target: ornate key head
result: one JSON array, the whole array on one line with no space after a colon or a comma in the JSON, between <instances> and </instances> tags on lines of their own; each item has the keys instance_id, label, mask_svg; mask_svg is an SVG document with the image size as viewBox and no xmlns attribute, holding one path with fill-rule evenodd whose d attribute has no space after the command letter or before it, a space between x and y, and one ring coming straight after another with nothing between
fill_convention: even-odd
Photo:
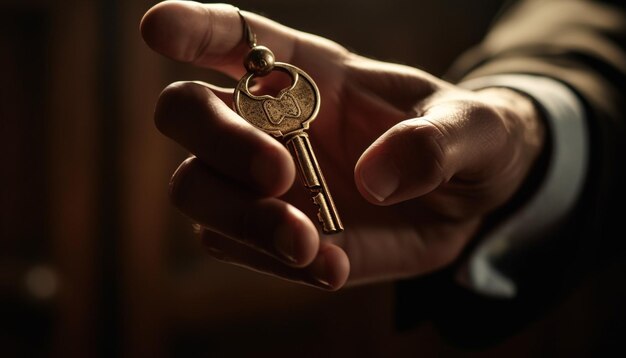
<instances>
[{"instance_id":1,"label":"ornate key head","mask_svg":"<svg viewBox=\"0 0 626 358\"><path fill-rule=\"evenodd\" d=\"M275 62L272 69L282 71L290 75L292 82L291 86L280 91L276 97L268 95L256 96L249 91L250 81L258 75L249 71L239 82L234 93L234 105L236 112L254 126L276 137L281 137L291 133L308 129L310 123L315 119L320 107L320 98L319 91L315 83L305 72L294 66L287 63Z\"/></svg>"}]
</instances>

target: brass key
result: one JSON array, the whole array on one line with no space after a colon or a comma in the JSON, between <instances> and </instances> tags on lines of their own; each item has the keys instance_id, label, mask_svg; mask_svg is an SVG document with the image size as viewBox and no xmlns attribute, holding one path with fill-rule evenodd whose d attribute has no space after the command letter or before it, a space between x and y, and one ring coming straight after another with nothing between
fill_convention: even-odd
<instances>
[{"instance_id":1,"label":"brass key","mask_svg":"<svg viewBox=\"0 0 626 358\"><path fill-rule=\"evenodd\" d=\"M243 21L246 34L251 49L244 62L247 72L240 80L234 92L234 108L239 115L256 127L282 140L291 153L295 161L304 185L311 193L313 202L318 206L317 216L324 233L331 234L343 231L343 226L310 143L308 134L305 132L318 113L320 105L320 96L318 88L314 82L304 71L290 64L278 62L274 62L274 55L269 49L263 46L257 46L255 37L240 12ZM276 97L268 95L256 96L249 91L249 84L253 78L266 75L275 70L282 71L288 74L292 79L291 86L280 91Z\"/></svg>"}]
</instances>

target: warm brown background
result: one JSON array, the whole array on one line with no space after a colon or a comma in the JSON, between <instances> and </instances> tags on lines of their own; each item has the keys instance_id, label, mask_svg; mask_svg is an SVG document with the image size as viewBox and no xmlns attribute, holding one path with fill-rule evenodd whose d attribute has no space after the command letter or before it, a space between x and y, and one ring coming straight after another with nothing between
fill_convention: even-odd
<instances>
[{"instance_id":1,"label":"warm brown background","mask_svg":"<svg viewBox=\"0 0 626 358\"><path fill-rule=\"evenodd\" d=\"M199 79L228 85L229 81L206 70L195 69L158 57L143 44L138 31L139 18L155 1L87 0L2 0L0 8L0 206L0 356L46 355L65 356L249 356L254 354L287 356L352 355L379 356L456 356L465 354L445 343L427 322L409 332L397 333L393 326L393 284L347 289L331 294L297 286L207 260L187 221L167 203L167 185L170 174L186 154L156 131L152 121L153 107L160 90L172 81ZM433 0L339 1L248 0L235 3L242 8L259 12L294 27L324 35L360 53L380 59L418 66L439 75L462 50L479 40L502 1ZM575 341L586 334L583 328L564 331L553 328L580 308L585 298L575 298L548 318L502 345L480 353L497 357L506 351L522 355L553 351L559 345L559 352L578 352Z\"/></svg>"}]
</instances>

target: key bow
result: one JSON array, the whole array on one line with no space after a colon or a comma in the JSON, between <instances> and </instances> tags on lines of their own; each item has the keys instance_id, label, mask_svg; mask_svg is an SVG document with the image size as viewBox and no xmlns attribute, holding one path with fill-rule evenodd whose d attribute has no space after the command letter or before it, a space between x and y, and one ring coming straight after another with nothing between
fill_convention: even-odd
<instances>
[{"instance_id":1,"label":"key bow","mask_svg":"<svg viewBox=\"0 0 626 358\"><path fill-rule=\"evenodd\" d=\"M277 97L266 95L256 95L250 92L249 85L256 74L248 72L239 82L234 93L233 104L236 111L249 122L258 128L274 136L279 137L309 129L309 123L314 120L319 110L320 102L319 90L312 79L300 69L290 64L275 62L273 71L281 71L288 74L292 80L292 85L280 91Z\"/></svg>"}]
</instances>

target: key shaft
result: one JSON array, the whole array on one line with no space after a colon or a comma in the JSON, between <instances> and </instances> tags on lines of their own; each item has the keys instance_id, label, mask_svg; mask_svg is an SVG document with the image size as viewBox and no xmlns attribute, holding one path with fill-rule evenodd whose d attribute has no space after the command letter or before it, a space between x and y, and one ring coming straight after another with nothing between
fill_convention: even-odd
<instances>
[{"instance_id":1,"label":"key shaft","mask_svg":"<svg viewBox=\"0 0 626 358\"><path fill-rule=\"evenodd\" d=\"M304 185L312 194L313 201L319 208L317 215L323 230L325 234L331 234L338 233L343 231L343 225L339 216L335 205L327 186L323 175L314 153L307 133L301 131L288 137L285 144L291 153L296 163L302 181Z\"/></svg>"}]
</instances>

